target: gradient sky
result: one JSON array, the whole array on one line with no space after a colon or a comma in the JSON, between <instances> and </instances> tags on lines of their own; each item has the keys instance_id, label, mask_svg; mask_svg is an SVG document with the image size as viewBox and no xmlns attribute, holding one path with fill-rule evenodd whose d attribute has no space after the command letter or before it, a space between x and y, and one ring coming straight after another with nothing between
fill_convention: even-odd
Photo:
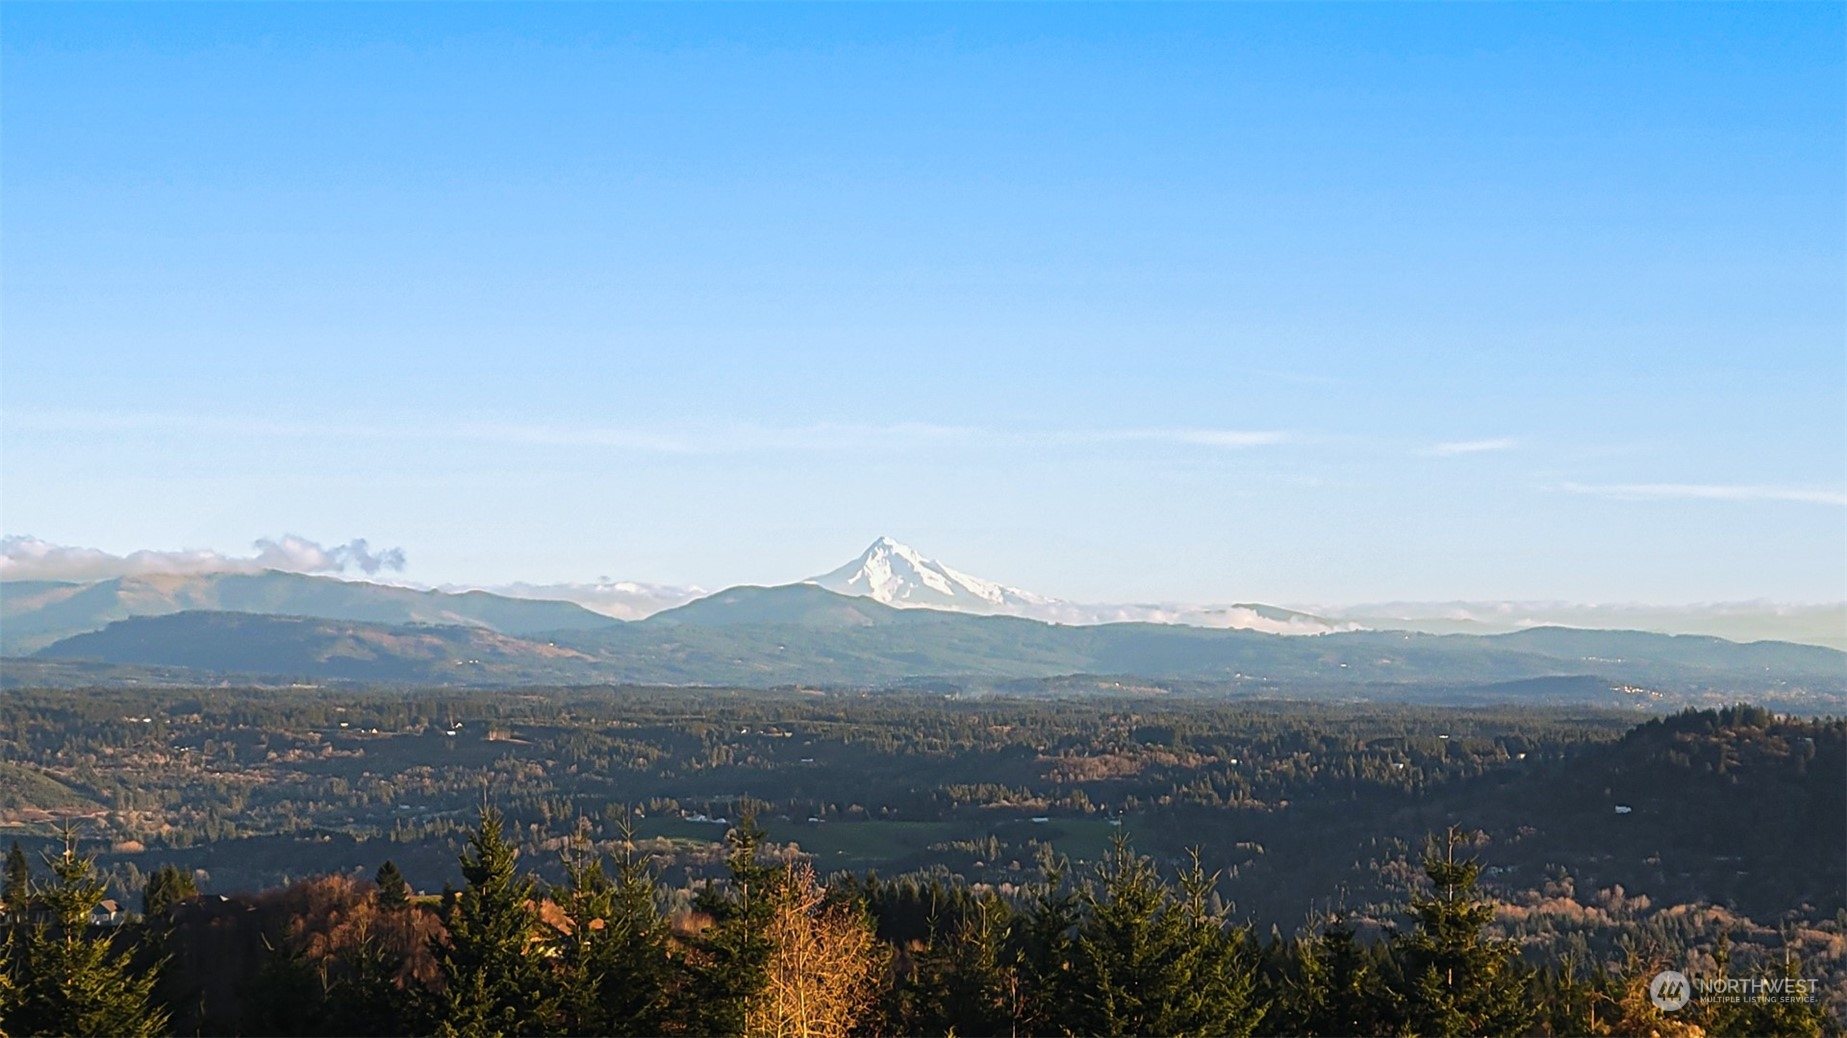
<instances>
[{"instance_id":1,"label":"gradient sky","mask_svg":"<svg viewBox=\"0 0 1847 1038\"><path fill-rule=\"evenodd\" d=\"M830 569L886 533L969 572L1076 600L1351 602L1386 599L1533 598L1590 601L1839 600L1847 591L1847 13L1841 4L1033 6L8 5L0 13L0 532L113 550L194 547L236 552L280 534L403 547L416 581L784 582Z\"/></svg>"}]
</instances>

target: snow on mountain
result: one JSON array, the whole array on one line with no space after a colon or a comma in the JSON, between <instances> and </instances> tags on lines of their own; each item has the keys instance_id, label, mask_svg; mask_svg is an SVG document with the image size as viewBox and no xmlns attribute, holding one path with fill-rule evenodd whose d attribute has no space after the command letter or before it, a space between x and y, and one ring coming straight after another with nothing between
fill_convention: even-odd
<instances>
[{"instance_id":1,"label":"snow on mountain","mask_svg":"<svg viewBox=\"0 0 1847 1038\"><path fill-rule=\"evenodd\" d=\"M962 573L887 537L880 537L856 559L833 571L813 578L806 582L840 594L867 597L897 608L927 608L980 614L1017 616L1053 623L1084 625L1124 622L1159 623L1304 635L1362 629L1358 624L1329 621L1313 615L1259 605L1202 606L1179 604L1085 604L1056 599Z\"/></svg>"},{"instance_id":2,"label":"snow on mountain","mask_svg":"<svg viewBox=\"0 0 1847 1038\"><path fill-rule=\"evenodd\" d=\"M604 579L594 583L535 584L519 583L479 587L494 594L521 599L569 601L599 614L623 620L638 620L706 596L710 592L701 588ZM446 585L439 590L452 591L475 589L477 585Z\"/></svg>"},{"instance_id":3,"label":"snow on mountain","mask_svg":"<svg viewBox=\"0 0 1847 1038\"><path fill-rule=\"evenodd\" d=\"M1019 611L1052 603L1047 598L965 574L919 555L914 549L886 537L880 537L858 558L833 571L806 581L840 594L869 597L884 604L902 608L918 607L980 613L1025 614Z\"/></svg>"}]
</instances>

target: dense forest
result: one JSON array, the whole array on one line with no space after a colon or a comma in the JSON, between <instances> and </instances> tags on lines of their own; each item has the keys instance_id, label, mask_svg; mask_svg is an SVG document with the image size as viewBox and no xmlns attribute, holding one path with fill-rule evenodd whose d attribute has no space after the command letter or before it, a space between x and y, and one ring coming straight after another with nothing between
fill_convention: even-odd
<instances>
[{"instance_id":1,"label":"dense forest","mask_svg":"<svg viewBox=\"0 0 1847 1038\"><path fill-rule=\"evenodd\" d=\"M1685 962L1662 948L1630 948L1619 962L1523 962L1517 942L1492 934L1497 906L1481 894L1472 837L1453 828L1431 841L1403 928L1369 944L1337 917L1290 939L1260 939L1231 916L1198 856L1169 876L1118 836L1095 866L1081 873L1048 851L1033 882L1014 892L842 875L822 884L804 857L772 854L750 813L728 832L725 878L664 897L651 870L631 849L611 861L579 844L565 853L565 882L549 885L520 870L500 811L484 806L459 862L466 882L433 898L414 897L392 861L368 884L333 875L238 899L200 897L180 871L161 872L146 890L143 919L114 931L92 924L104 887L72 839L50 860L51 878L37 882L16 847L7 867L8 912L0 974L0 1030L18 1034L153 1035L171 1032L264 1035L850 1035L857 1034L1296 1035L1838 1035L1841 1024L1793 954L1768 978L1735 972L1723 945L1704 984L1723 994L1664 1008L1650 993L1656 972Z\"/></svg>"},{"instance_id":2,"label":"dense forest","mask_svg":"<svg viewBox=\"0 0 1847 1038\"><path fill-rule=\"evenodd\" d=\"M1657 716L1582 710L1199 701L1146 695L1073 701L874 694L616 688L505 692L197 689L11 692L0 700L0 819L17 838L8 887L4 1029L11 1033L1201 1033L1817 1033L1847 1006L1847 723L1734 707ZM1664 1015L1648 999L1648 979L1670 967L1696 980L1813 981L1814 1002L1712 998ZM107 899L129 909L122 918L88 908Z\"/></svg>"}]
</instances>

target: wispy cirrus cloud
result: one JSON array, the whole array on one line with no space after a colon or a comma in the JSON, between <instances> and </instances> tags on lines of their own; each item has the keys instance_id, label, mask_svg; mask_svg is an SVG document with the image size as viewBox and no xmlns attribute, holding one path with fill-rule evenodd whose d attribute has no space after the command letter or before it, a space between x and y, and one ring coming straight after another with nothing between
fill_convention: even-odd
<instances>
[{"instance_id":1,"label":"wispy cirrus cloud","mask_svg":"<svg viewBox=\"0 0 1847 1038\"><path fill-rule=\"evenodd\" d=\"M1513 438L1493 438L1464 441L1456 441L1439 443L1420 450L1419 454L1435 457L1446 457L1503 451L1514 449L1520 445L1519 441Z\"/></svg>"},{"instance_id":2,"label":"wispy cirrus cloud","mask_svg":"<svg viewBox=\"0 0 1847 1038\"><path fill-rule=\"evenodd\" d=\"M1027 443L1048 442L1110 443L1148 442L1236 449L1282 444L1294 439L1293 434L1279 430L1250 430L1219 428L1168 428L1128 429L1017 434Z\"/></svg>"},{"instance_id":3,"label":"wispy cirrus cloud","mask_svg":"<svg viewBox=\"0 0 1847 1038\"><path fill-rule=\"evenodd\" d=\"M1568 493L1599 496L1627 500L1652 500L1675 499L1753 502L1787 502L1847 506L1847 491L1824 488L1767 485L1733 484L1644 483L1634 484L1589 484L1566 482L1558 488Z\"/></svg>"},{"instance_id":4,"label":"wispy cirrus cloud","mask_svg":"<svg viewBox=\"0 0 1847 1038\"><path fill-rule=\"evenodd\" d=\"M1286 432L1273 430L1191 429L1171 430L1173 442L1225 448L1242 448L1277 445L1289 442L1295 437Z\"/></svg>"},{"instance_id":5,"label":"wispy cirrus cloud","mask_svg":"<svg viewBox=\"0 0 1847 1038\"><path fill-rule=\"evenodd\" d=\"M1023 429L913 422L877 424L821 423L799 426L770 426L740 423L651 427L554 423L486 422L322 422L209 415L61 412L10 412L1 417L11 428L54 433L95 434L162 430L208 436L385 441L425 441L591 448L661 454L723 454L773 451L826 452L868 448L1001 447L1035 448L1130 443L1237 449L1283 444L1297 438L1288 431L1202 427Z\"/></svg>"}]
</instances>

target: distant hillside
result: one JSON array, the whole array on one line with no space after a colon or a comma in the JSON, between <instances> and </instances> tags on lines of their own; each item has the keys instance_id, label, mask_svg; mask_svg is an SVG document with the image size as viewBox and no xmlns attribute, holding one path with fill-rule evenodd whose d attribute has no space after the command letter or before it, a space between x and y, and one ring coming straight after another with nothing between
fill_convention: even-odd
<instances>
[{"instance_id":1,"label":"distant hillside","mask_svg":"<svg viewBox=\"0 0 1847 1038\"><path fill-rule=\"evenodd\" d=\"M1572 862L1582 885L1592 890L1614 884L1664 900L1713 898L1764 918L1803 902L1829 916L1847 907L1847 796L1847 721L1784 718L1755 706L1685 712L1639 725L1618 742L1592 746L1521 783L1508 785L1489 778L1462 785L1441 798L1451 815L1514 834L1523 827L1531 830L1511 853L1536 873L1548 862Z\"/></svg>"},{"instance_id":2,"label":"distant hillside","mask_svg":"<svg viewBox=\"0 0 1847 1038\"><path fill-rule=\"evenodd\" d=\"M728 627L750 625L789 625L817 628L865 627L905 623L907 613L867 597L847 596L807 584L768 587L738 586L657 614L639 623L652 626ZM949 615L940 611L916 615Z\"/></svg>"},{"instance_id":3,"label":"distant hillside","mask_svg":"<svg viewBox=\"0 0 1847 1038\"><path fill-rule=\"evenodd\" d=\"M1633 808L1628 816L1609 815L1603 820L1612 828L1631 820L1639 831L1601 846L1653 850L1660 889L1672 889L1668 877L1729 856L1737 864L1724 888L1727 897L1752 912L1779 904L1810 903L1826 914L1847 909L1847 859L1839 853L1847 841L1847 722L1835 720L1802 721L1775 716L1759 708L1741 708L1683 714L1643 724L1606 752L1610 760L1596 765L1608 776L1603 784L1589 768L1573 777L1585 795L1604 791ZM1569 834L1587 854L1599 850L1594 832L1582 829Z\"/></svg>"},{"instance_id":4,"label":"distant hillside","mask_svg":"<svg viewBox=\"0 0 1847 1038\"><path fill-rule=\"evenodd\" d=\"M780 588L736 588L647 619L518 639L475 628L388 625L223 613L196 613L121 621L102 631L64 640L38 653L40 659L195 668L221 673L481 684L629 682L763 687L793 684L870 687L930 681L975 689L1004 682L1098 675L1212 683L1239 687L1252 694L1340 688L1351 694L1429 701L1506 701L1513 699L1630 702L1652 690L1688 694L1762 695L1788 702L1847 694L1847 654L1815 647L1622 632L1539 630L1488 637L1363 631L1307 637L1155 624L1067 627L1018 618L896 608L799 584Z\"/></svg>"},{"instance_id":5,"label":"distant hillside","mask_svg":"<svg viewBox=\"0 0 1847 1038\"><path fill-rule=\"evenodd\" d=\"M1847 652L1818 646L1777 641L1739 643L1712 636L1660 634L1646 632L1546 627L1487 637L1489 641L1555 656L1570 657L1597 664L1623 663L1644 660L1722 672L1753 671L1778 675L1802 674L1847 679Z\"/></svg>"},{"instance_id":6,"label":"distant hillside","mask_svg":"<svg viewBox=\"0 0 1847 1038\"><path fill-rule=\"evenodd\" d=\"M1018 618L887 607L867 597L843 597L812 585L732 589L636 623L589 632L561 632L554 637L589 652L650 659L682 681L884 683L925 676L1047 677L1072 674L1111 674L1220 679L1260 678L1291 681L1489 683L1593 673L1618 683L1696 688L1718 685L1797 683L1847 686L1847 655L1836 650L1783 643L1739 644L1703 637L1545 628L1488 637L1371 630L1291 638L1253 631L1142 623L1065 626ZM724 678L691 676L710 667L724 673Z\"/></svg>"},{"instance_id":7,"label":"distant hillside","mask_svg":"<svg viewBox=\"0 0 1847 1038\"><path fill-rule=\"evenodd\" d=\"M1382 792L1361 781L1347 795L1293 797L1287 810L1248 812L1231 825L1218 811L1181 805L1173 808L1190 842L1201 843L1207 860L1235 860L1240 847L1264 847L1251 863L1232 872L1229 893L1248 903L1272 901L1281 889L1313 894L1350 883L1351 904L1382 903L1401 895L1372 868L1355 865L1381 855L1380 833L1419 834L1454 824L1485 834L1479 850L1490 890L1525 893L1503 919L1532 918L1535 928L1639 912L1648 907L1712 901L1766 922L1795 910L1810 918L1829 918L1847 907L1847 788L1847 720L1786 717L1756 706L1693 710L1648 720L1616 740L1591 739L1553 755L1516 737L1501 744L1502 759L1469 778L1429 783L1415 793ZM1451 745L1479 755L1485 746L1459 730L1453 744L1428 737L1374 740L1368 750L1398 749L1410 759L1397 766L1416 773ZM1414 859L1422 849L1415 837L1399 851Z\"/></svg>"},{"instance_id":8,"label":"distant hillside","mask_svg":"<svg viewBox=\"0 0 1847 1038\"><path fill-rule=\"evenodd\" d=\"M35 767L0 760L0 820L13 820L23 812L38 811L65 811L94 809L100 806L92 797L73 788Z\"/></svg>"},{"instance_id":9,"label":"distant hillside","mask_svg":"<svg viewBox=\"0 0 1847 1038\"><path fill-rule=\"evenodd\" d=\"M445 593L277 571L252 574L230 573L125 577L84 584L41 582L0 582L0 655L26 654L75 634L98 630L117 620L190 611L226 611L395 624L420 623L482 626L503 634L526 635L548 631L593 629L618 623L572 603L509 598L480 591Z\"/></svg>"},{"instance_id":10,"label":"distant hillside","mask_svg":"<svg viewBox=\"0 0 1847 1038\"><path fill-rule=\"evenodd\" d=\"M115 622L101 631L75 636L39 652L39 658L188 668L209 673L404 683L477 684L567 683L593 679L591 658L572 650L502 635L474 626L392 626L323 619L220 612L187 612L158 617L141 617Z\"/></svg>"},{"instance_id":11,"label":"distant hillside","mask_svg":"<svg viewBox=\"0 0 1847 1038\"><path fill-rule=\"evenodd\" d=\"M259 675L231 674L211 668L201 669L133 663L114 663L88 659L67 659L35 656L0 658L0 691L24 689L121 689L188 688L232 684L254 687L293 685L303 680L300 675L265 678Z\"/></svg>"},{"instance_id":12,"label":"distant hillside","mask_svg":"<svg viewBox=\"0 0 1847 1038\"><path fill-rule=\"evenodd\" d=\"M1432 633L1492 634L1553 626L1592 630L1629 630L1713 636L1739 642L1776 641L1815 645L1847 650L1847 603L1801 604L1750 602L1678 607L1515 602L1452 602L1444 603L1400 603L1330 609L1329 617L1374 630L1405 630Z\"/></svg>"}]
</instances>

